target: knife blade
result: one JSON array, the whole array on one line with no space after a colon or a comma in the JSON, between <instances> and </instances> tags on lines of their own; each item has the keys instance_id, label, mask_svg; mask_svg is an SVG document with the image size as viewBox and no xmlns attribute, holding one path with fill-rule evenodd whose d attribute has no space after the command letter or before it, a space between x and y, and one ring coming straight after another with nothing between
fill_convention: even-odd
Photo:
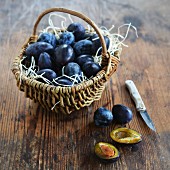
<instances>
[{"instance_id":1,"label":"knife blade","mask_svg":"<svg viewBox=\"0 0 170 170\"><path fill-rule=\"evenodd\" d=\"M140 114L143 119L149 128L156 132L155 126L154 125L149 115L146 110L146 108L142 99L136 87L136 86L132 80L126 80L125 83L126 86L129 91L132 98L135 103L135 105L137 110Z\"/></svg>"}]
</instances>

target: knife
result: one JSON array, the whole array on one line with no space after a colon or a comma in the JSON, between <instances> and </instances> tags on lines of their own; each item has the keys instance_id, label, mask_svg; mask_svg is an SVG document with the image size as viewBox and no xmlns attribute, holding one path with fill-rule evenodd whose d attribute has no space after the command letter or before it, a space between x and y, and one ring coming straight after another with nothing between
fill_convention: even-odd
<instances>
[{"instance_id":1,"label":"knife","mask_svg":"<svg viewBox=\"0 0 170 170\"><path fill-rule=\"evenodd\" d=\"M146 110L146 108L143 101L142 100L142 99L136 87L136 86L132 80L126 80L125 83L126 86L129 91L132 98L135 103L137 111L139 112L145 122L149 128L156 132L155 126L154 125L149 115Z\"/></svg>"}]
</instances>

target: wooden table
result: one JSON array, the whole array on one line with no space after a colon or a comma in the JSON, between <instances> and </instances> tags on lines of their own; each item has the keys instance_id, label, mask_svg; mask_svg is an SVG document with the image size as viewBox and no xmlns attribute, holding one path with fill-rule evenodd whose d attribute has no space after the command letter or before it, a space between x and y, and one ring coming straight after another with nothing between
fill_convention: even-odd
<instances>
[{"instance_id":1,"label":"wooden table","mask_svg":"<svg viewBox=\"0 0 170 170\"><path fill-rule=\"evenodd\" d=\"M145 1L141 0L126 0L122 2L111 0L84 0L86 1L74 0L70 1L54 0L49 1L31 0L27 1L21 0L16 1L10 0L0 0L0 81L0 165L0 169L68 169L95 170L104 169L141 170L145 169L150 170L166 170L170 169L170 115L170 55L170 13L169 11L170 1L166 0L162 1L156 0ZM117 71L111 78L107 84L101 99L90 106L68 116L51 113L45 110L40 106L25 98L23 93L18 90L14 76L11 71L13 59L18 55L22 45L31 34L34 22L40 13L45 9L56 6L70 8L86 14L100 26L103 25L108 28L115 24L115 33L120 25L131 22L138 30L139 39L137 39L132 29L125 43L130 47L123 47L120 64ZM94 143L102 141L113 143L109 135L110 131L114 128L114 125L104 128L98 128L94 126L93 119L94 111L99 107L104 106L108 109L112 109L113 105L119 103L128 106L133 112L133 120L126 126L136 130L143 135L143 139L140 144L129 146L123 146L114 143L121 153L120 159L116 162L112 164L103 164L94 157ZM136 84L146 105L148 111L157 129L157 134L148 129L144 122L136 111L134 104L130 97L125 85L126 79L132 79Z\"/></svg>"}]
</instances>

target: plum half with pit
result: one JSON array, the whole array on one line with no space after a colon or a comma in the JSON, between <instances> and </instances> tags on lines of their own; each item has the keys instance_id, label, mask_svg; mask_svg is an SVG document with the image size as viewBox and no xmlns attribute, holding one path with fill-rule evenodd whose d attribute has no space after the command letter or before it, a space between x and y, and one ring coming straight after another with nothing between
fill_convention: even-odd
<instances>
[{"instance_id":1,"label":"plum half with pit","mask_svg":"<svg viewBox=\"0 0 170 170\"><path fill-rule=\"evenodd\" d=\"M51 82L54 81L52 80L57 78L57 74L52 70L50 69L43 69L39 71L38 70L37 75L43 75L41 76L47 79ZM40 78L39 77L38 81L44 82L44 80Z\"/></svg>"},{"instance_id":2,"label":"plum half with pit","mask_svg":"<svg viewBox=\"0 0 170 170\"><path fill-rule=\"evenodd\" d=\"M74 43L75 39L75 38L72 32L64 32L61 34L60 35L59 41L58 39L60 45L65 44L72 45Z\"/></svg>"},{"instance_id":3,"label":"plum half with pit","mask_svg":"<svg viewBox=\"0 0 170 170\"><path fill-rule=\"evenodd\" d=\"M123 144L136 144L142 141L142 135L136 131L132 129L124 127L120 128L118 128L111 131L110 134L111 138L116 142Z\"/></svg>"},{"instance_id":4,"label":"plum half with pit","mask_svg":"<svg viewBox=\"0 0 170 170\"><path fill-rule=\"evenodd\" d=\"M81 68L86 62L92 61L90 62L94 62L94 58L90 55L82 55L78 56L75 60L75 62L79 64Z\"/></svg>"},{"instance_id":5,"label":"plum half with pit","mask_svg":"<svg viewBox=\"0 0 170 170\"><path fill-rule=\"evenodd\" d=\"M102 69L100 65L97 63L89 61L90 62L86 62L82 67L82 69L85 75L89 78L92 76L94 76Z\"/></svg>"},{"instance_id":6,"label":"plum half with pit","mask_svg":"<svg viewBox=\"0 0 170 170\"><path fill-rule=\"evenodd\" d=\"M101 127L105 127L109 125L110 125L113 120L113 116L112 112L105 108L105 107L101 107L97 109L94 114L94 121L95 125Z\"/></svg>"},{"instance_id":7,"label":"plum half with pit","mask_svg":"<svg viewBox=\"0 0 170 170\"><path fill-rule=\"evenodd\" d=\"M98 142L100 143L96 143L95 146L94 151L96 155L100 160L101 162L106 163L112 163L118 160L120 156L120 153L116 147L111 144L104 142Z\"/></svg>"},{"instance_id":8,"label":"plum half with pit","mask_svg":"<svg viewBox=\"0 0 170 170\"><path fill-rule=\"evenodd\" d=\"M68 63L73 61L75 56L73 48L69 45L65 44L64 44L62 45L61 45L55 49L54 55L53 58L54 63L59 64L62 66L66 65Z\"/></svg>"},{"instance_id":9,"label":"plum half with pit","mask_svg":"<svg viewBox=\"0 0 170 170\"><path fill-rule=\"evenodd\" d=\"M52 65L51 58L49 54L45 52L44 52L40 54L38 61L38 65L40 70L45 69L52 69Z\"/></svg>"},{"instance_id":10,"label":"plum half with pit","mask_svg":"<svg viewBox=\"0 0 170 170\"><path fill-rule=\"evenodd\" d=\"M77 22L73 22L75 23L71 23L68 27L67 29L68 31L73 33L75 37L75 41L78 41L83 39L85 34L85 29L83 25Z\"/></svg>"},{"instance_id":11,"label":"plum half with pit","mask_svg":"<svg viewBox=\"0 0 170 170\"><path fill-rule=\"evenodd\" d=\"M78 75L82 74L81 73L81 68L80 67L77 63L73 62L71 62L67 64L64 68L64 73L69 76Z\"/></svg>"},{"instance_id":12,"label":"plum half with pit","mask_svg":"<svg viewBox=\"0 0 170 170\"><path fill-rule=\"evenodd\" d=\"M73 45L75 46L73 47L77 56L85 54L87 55L91 55L92 53L92 42L89 40L81 40L77 42Z\"/></svg>"},{"instance_id":13,"label":"plum half with pit","mask_svg":"<svg viewBox=\"0 0 170 170\"><path fill-rule=\"evenodd\" d=\"M56 37L53 33L45 32L46 33L41 33L39 37L38 38L37 42L46 42L50 44L55 48L58 43L58 41Z\"/></svg>"}]
</instances>

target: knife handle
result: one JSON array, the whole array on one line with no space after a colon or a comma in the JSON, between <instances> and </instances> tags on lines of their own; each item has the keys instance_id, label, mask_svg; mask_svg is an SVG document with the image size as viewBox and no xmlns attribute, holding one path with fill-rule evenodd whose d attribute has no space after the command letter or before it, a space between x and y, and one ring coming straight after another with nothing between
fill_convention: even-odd
<instances>
[{"instance_id":1,"label":"knife handle","mask_svg":"<svg viewBox=\"0 0 170 170\"><path fill-rule=\"evenodd\" d=\"M146 110L146 108L143 101L142 100L142 99L133 81L131 80L127 80L126 79L125 84L129 91L131 96L135 103L137 111L142 111Z\"/></svg>"}]
</instances>

